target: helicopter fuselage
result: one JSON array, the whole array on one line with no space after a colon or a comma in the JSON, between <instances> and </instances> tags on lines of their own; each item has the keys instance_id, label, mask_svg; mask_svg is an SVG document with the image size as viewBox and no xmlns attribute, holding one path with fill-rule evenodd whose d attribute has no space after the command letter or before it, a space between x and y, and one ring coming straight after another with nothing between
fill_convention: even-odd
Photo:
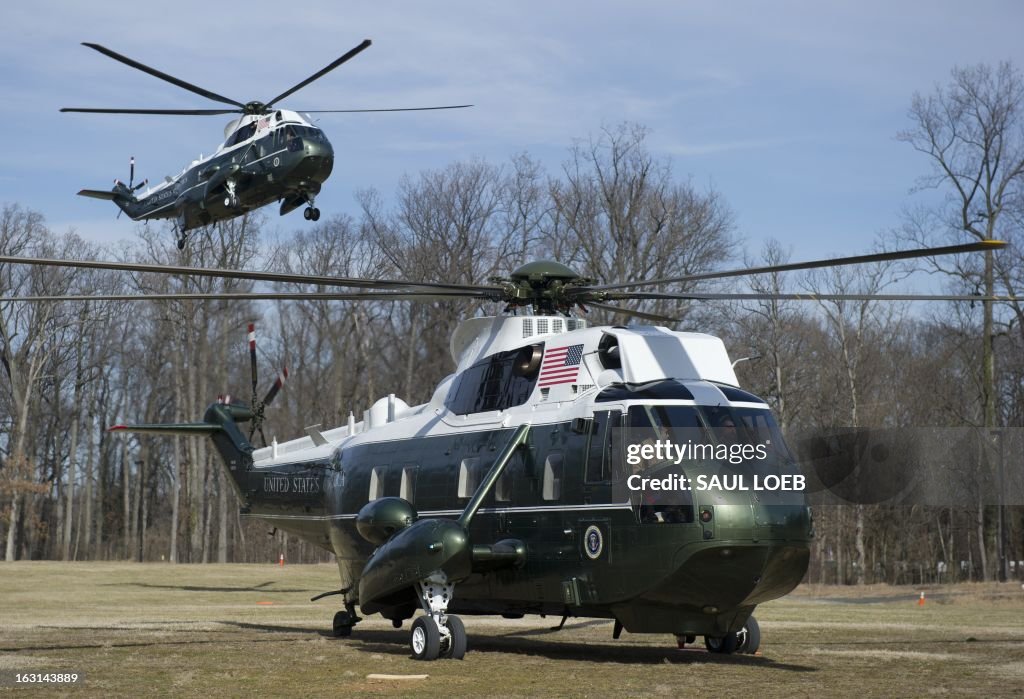
<instances>
[{"instance_id":1,"label":"helicopter fuselage","mask_svg":"<svg viewBox=\"0 0 1024 699\"><path fill-rule=\"evenodd\" d=\"M173 219L180 233L202 226L233 218L276 201L281 202L280 215L285 214L305 204L312 206L316 196L333 169L334 151L326 135L295 112L277 110L264 116L247 115L228 124L225 142L212 155L195 160L176 177L170 178L136 197L132 187L117 181L111 191L81 190L80 195L113 200L132 220Z\"/></svg>"},{"instance_id":2,"label":"helicopter fuselage","mask_svg":"<svg viewBox=\"0 0 1024 699\"><path fill-rule=\"evenodd\" d=\"M397 621L412 617L422 600L408 580L456 570L434 554L436 533L418 532L407 522L371 541L360 526L380 524L393 502L409 508L416 523L459 519L516 431L526 434L465 531L467 562L447 611L474 614L557 614L614 619L628 631L720 636L741 629L757 604L788 594L800 581L808 568L811 519L803 492L745 487L697 489L696 483L780 481L799 473L764 402L738 388L721 341L709 336L656 329L581 328L527 336L526 330L572 321L555 318L504 318L470 320L452 339L460 370L440 384L431 402L411 408L392 396L380 400L357 422L323 433L311 428L307 437L252 452L234 423L230 406L211 406L205 422L224 426L213 434L248 516L262 519L336 554L347 603ZM655 434L692 442L695 434L711 444L773 445L768 459L648 459L638 462L629 446ZM642 478L664 481L673 477L695 485L658 496L630 489ZM726 438L712 426L724 417L742 427L744 438ZM548 366L550 356L560 357L558 367ZM685 424L697 432L679 432Z\"/></svg>"}]
</instances>

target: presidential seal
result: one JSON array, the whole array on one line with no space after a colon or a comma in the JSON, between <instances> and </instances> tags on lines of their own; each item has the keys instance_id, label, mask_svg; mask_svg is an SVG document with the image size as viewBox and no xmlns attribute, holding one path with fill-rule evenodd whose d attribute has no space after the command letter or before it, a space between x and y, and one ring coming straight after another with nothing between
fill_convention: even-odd
<instances>
[{"instance_id":1,"label":"presidential seal","mask_svg":"<svg viewBox=\"0 0 1024 699\"><path fill-rule=\"evenodd\" d=\"M596 525L590 525L586 530L584 536L584 550L589 559L595 560L599 558L603 551L603 535L600 528Z\"/></svg>"}]
</instances>

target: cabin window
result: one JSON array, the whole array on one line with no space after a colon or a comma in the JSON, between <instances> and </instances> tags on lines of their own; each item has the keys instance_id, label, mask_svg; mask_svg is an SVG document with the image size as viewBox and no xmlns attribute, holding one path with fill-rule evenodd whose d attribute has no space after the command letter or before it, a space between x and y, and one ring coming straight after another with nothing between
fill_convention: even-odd
<instances>
[{"instance_id":1,"label":"cabin window","mask_svg":"<svg viewBox=\"0 0 1024 699\"><path fill-rule=\"evenodd\" d=\"M386 471L386 467L374 467L371 472L368 498L370 502L384 496L384 487Z\"/></svg>"},{"instance_id":2,"label":"cabin window","mask_svg":"<svg viewBox=\"0 0 1024 699\"><path fill-rule=\"evenodd\" d=\"M411 503L415 503L415 497L416 479L418 467L413 465L404 467L402 472L399 497Z\"/></svg>"},{"instance_id":3,"label":"cabin window","mask_svg":"<svg viewBox=\"0 0 1024 699\"><path fill-rule=\"evenodd\" d=\"M547 501L558 500L561 495L561 488L563 472L563 463L562 454L557 451L548 455L545 460L543 477L542 492L542 498Z\"/></svg>"},{"instance_id":4,"label":"cabin window","mask_svg":"<svg viewBox=\"0 0 1024 699\"><path fill-rule=\"evenodd\" d=\"M517 474L522 472L524 461L521 450L517 450L513 455L495 485L495 500L498 502L508 502L512 500L513 480Z\"/></svg>"},{"instance_id":5,"label":"cabin window","mask_svg":"<svg viewBox=\"0 0 1024 699\"><path fill-rule=\"evenodd\" d=\"M480 461L479 457L473 457L462 460L460 465L458 487L458 498L470 498L476 490L479 482L479 465Z\"/></svg>"},{"instance_id":6,"label":"cabin window","mask_svg":"<svg viewBox=\"0 0 1024 699\"><path fill-rule=\"evenodd\" d=\"M524 404L532 394L539 370L539 362L531 362L530 358L537 354L541 345L530 345L513 350L497 353L463 371L456 379L456 384L450 392L445 405L454 413L460 415L505 409Z\"/></svg>"},{"instance_id":7,"label":"cabin window","mask_svg":"<svg viewBox=\"0 0 1024 699\"><path fill-rule=\"evenodd\" d=\"M495 500L499 502L507 502L511 501L512 483L512 478L507 469L499 478L495 486Z\"/></svg>"}]
</instances>

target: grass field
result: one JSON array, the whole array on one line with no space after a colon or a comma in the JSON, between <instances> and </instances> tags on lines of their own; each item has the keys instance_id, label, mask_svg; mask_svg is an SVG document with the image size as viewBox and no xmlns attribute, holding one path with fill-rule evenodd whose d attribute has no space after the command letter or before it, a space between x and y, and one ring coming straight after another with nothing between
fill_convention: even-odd
<instances>
[{"instance_id":1,"label":"grass field","mask_svg":"<svg viewBox=\"0 0 1024 699\"><path fill-rule=\"evenodd\" d=\"M804 587L786 599L758 608L763 640L761 656L715 656L699 648L677 651L672 637L625 634L613 642L611 622L572 619L560 633L549 630L559 619L530 617L517 621L466 617L470 651L464 661L417 662L409 658L407 626L399 631L378 618L362 622L349 640L327 635L338 598L309 602L311 595L338 587L334 566L105 564L26 562L0 565L0 673L72 670L86 673L85 685L57 689L0 689L0 693L82 696L441 696L714 696L1024 696L1024 592L1019 584L927 587L927 603L918 607L917 590L873 585L864 589ZM370 680L372 673L430 675L422 680Z\"/></svg>"}]
</instances>

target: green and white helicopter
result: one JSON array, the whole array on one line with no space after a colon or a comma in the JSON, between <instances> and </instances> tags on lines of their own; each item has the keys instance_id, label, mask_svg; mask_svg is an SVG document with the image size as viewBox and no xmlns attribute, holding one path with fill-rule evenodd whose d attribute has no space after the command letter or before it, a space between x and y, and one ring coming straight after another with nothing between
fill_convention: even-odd
<instances>
[{"instance_id":1,"label":"green and white helicopter","mask_svg":"<svg viewBox=\"0 0 1024 699\"><path fill-rule=\"evenodd\" d=\"M673 319L613 305L631 299L761 299L994 300L979 296L753 294L647 291L701 280L999 249L1003 242L975 243L601 285L556 262L532 262L489 284L454 284L109 262L0 257L0 263L69 267L228 278L355 289L360 291L19 297L9 302L165 299L330 299L347 302L473 299L501 302L512 314L464 320L450 339L455 371L439 383L430 401L412 407L391 393L335 429L306 428L306 436L257 449L252 440L283 377L262 402L257 397L254 340L251 336L253 405L223 399L210 405L201 421L176 424L126 424L110 428L119 432L211 438L247 517L261 519L336 555L341 589L318 596L341 595L345 607L334 616L334 634L349 637L362 614L380 614L398 627L413 618L409 647L417 659L462 658L468 646L462 615L562 615L612 620L614 639L622 632L673 634L681 645L702 636L709 652L754 654L761 641L754 608L793 591L807 571L814 526L805 493L798 489L662 488L656 485L723 481L739 473L778 483L801 473L765 401L741 388L724 344L718 337L648 325L593 327L573 312L594 306L665 324ZM710 445L711 453L681 461L656 457L631 459L651 437Z\"/></svg>"},{"instance_id":2,"label":"green and white helicopter","mask_svg":"<svg viewBox=\"0 0 1024 699\"><path fill-rule=\"evenodd\" d=\"M232 218L275 202L280 202L280 216L305 205L304 217L315 222L321 214L314 201L334 167L334 151L325 133L307 118L312 113L333 113L417 111L466 108L473 105L456 105L408 108L307 110L302 113L277 107L278 103L370 47L371 41L367 39L319 71L268 101L241 102L187 82L94 43L83 44L113 59L206 98L230 106L209 109L61 108L61 112L196 116L241 114L225 126L223 143L211 154L193 161L179 174L139 193L149 180L134 184L135 162L131 157L129 184L116 180L111 190L82 189L79 195L112 201L133 220L171 219L177 232L179 248L183 248L189 230Z\"/></svg>"}]
</instances>

